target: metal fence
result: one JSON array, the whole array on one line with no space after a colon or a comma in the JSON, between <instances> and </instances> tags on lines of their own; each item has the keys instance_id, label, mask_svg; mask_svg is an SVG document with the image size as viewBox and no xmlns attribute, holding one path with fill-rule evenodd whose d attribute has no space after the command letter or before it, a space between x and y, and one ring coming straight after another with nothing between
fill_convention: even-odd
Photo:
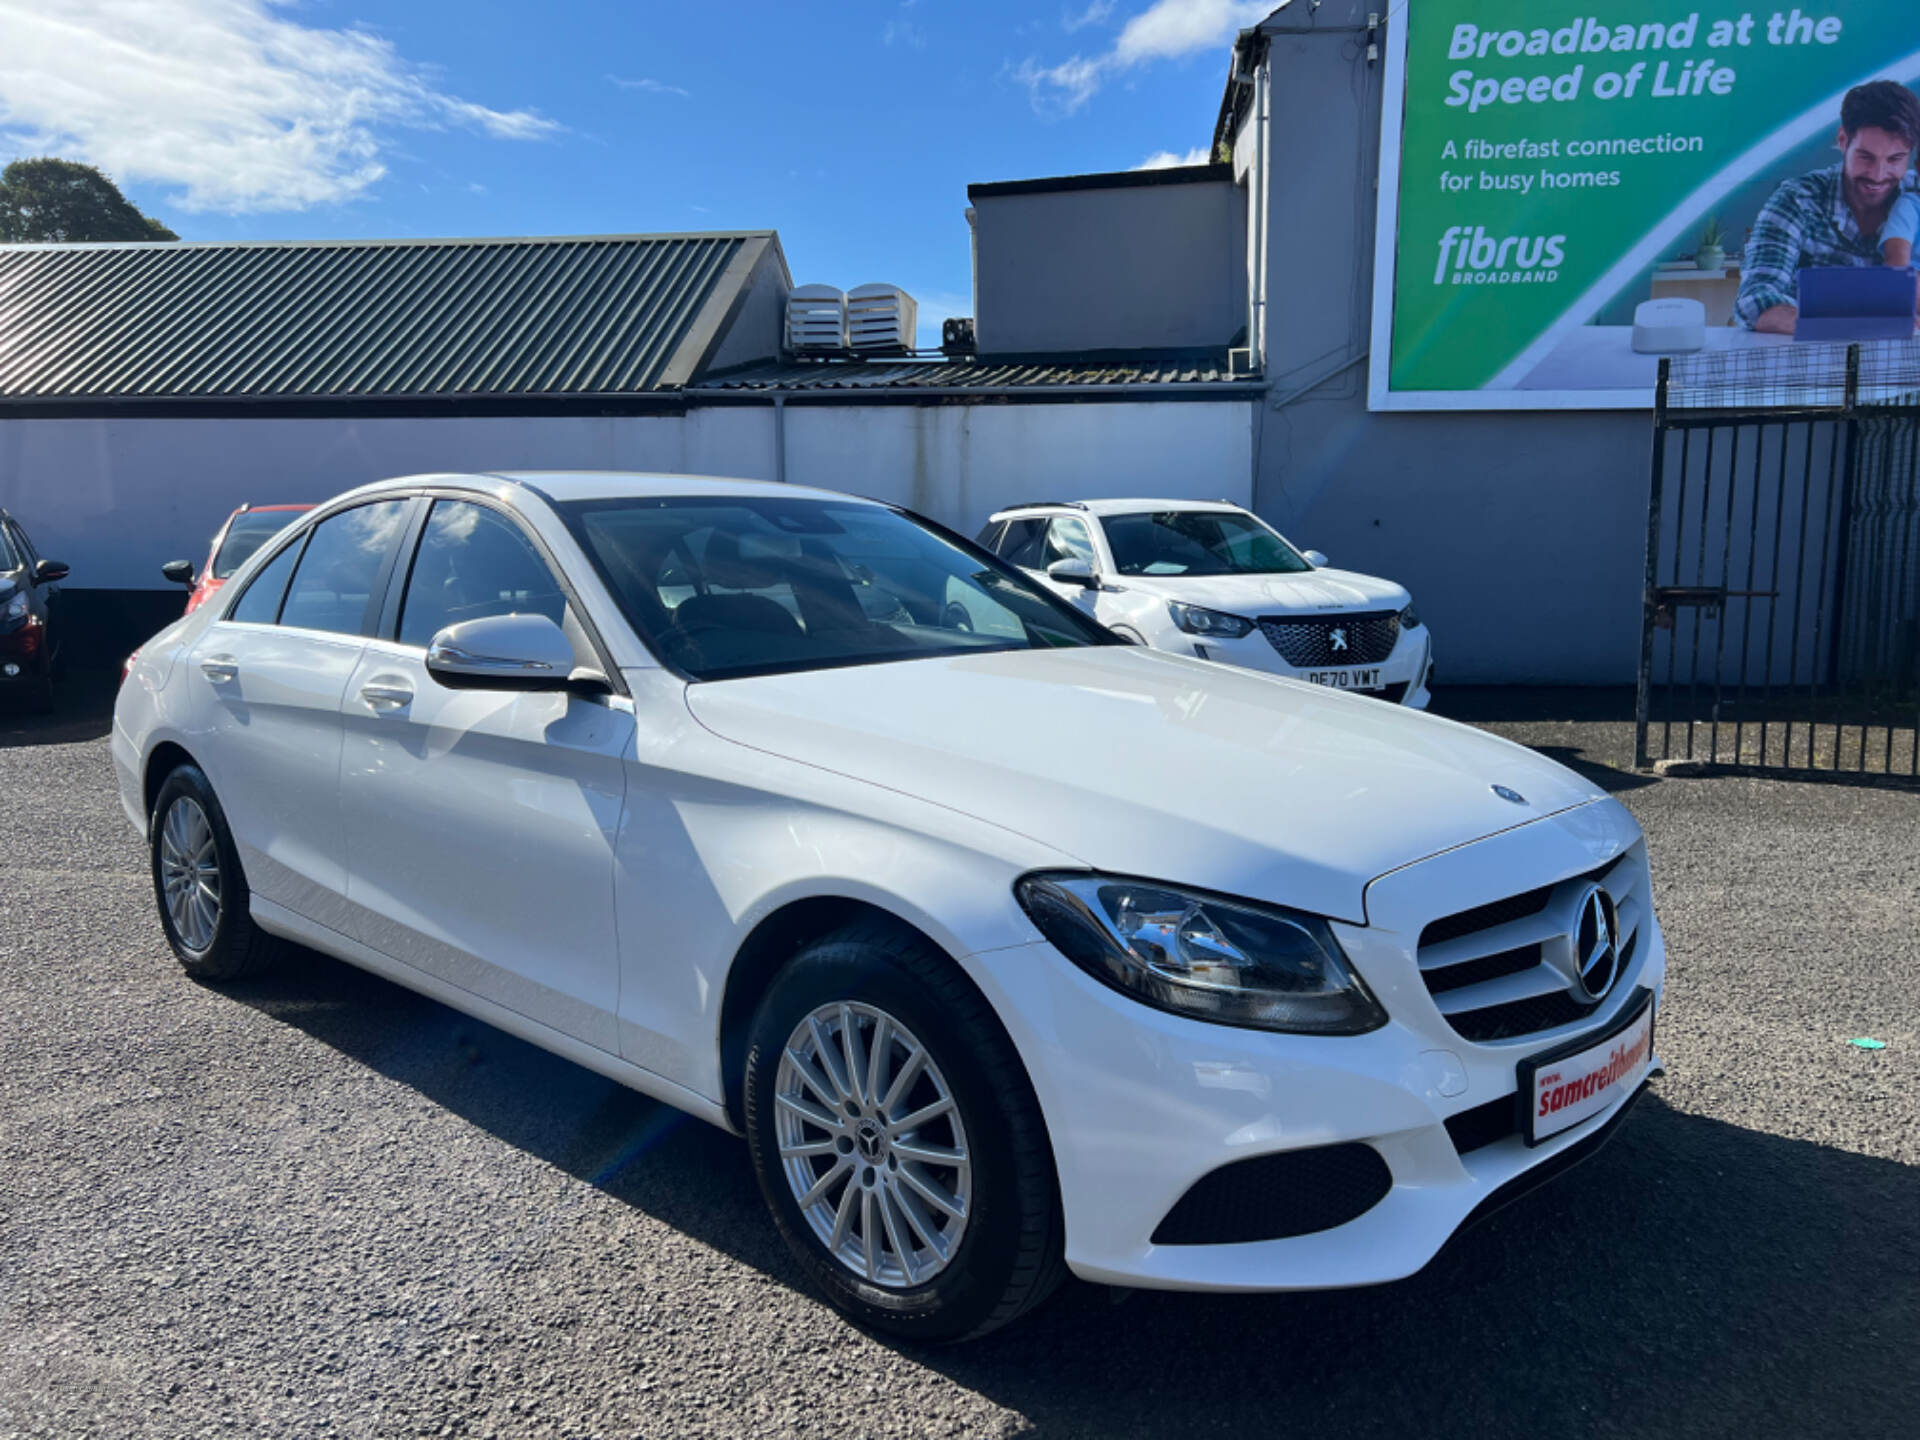
<instances>
[{"instance_id":1,"label":"metal fence","mask_svg":"<svg viewBox=\"0 0 1920 1440\"><path fill-rule=\"evenodd\" d=\"M1920 770L1920 344L1888 342L1847 346L1789 345L1703 354L1662 362L1655 410L1644 615L1636 722L1636 762L1687 760L1722 765L1912 777Z\"/></svg>"}]
</instances>

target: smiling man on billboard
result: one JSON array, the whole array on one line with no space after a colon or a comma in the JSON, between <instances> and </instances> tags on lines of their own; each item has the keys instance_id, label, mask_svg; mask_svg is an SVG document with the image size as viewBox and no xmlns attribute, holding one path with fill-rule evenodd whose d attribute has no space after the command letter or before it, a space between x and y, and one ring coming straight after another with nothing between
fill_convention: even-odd
<instances>
[{"instance_id":1,"label":"smiling man on billboard","mask_svg":"<svg viewBox=\"0 0 1920 1440\"><path fill-rule=\"evenodd\" d=\"M1796 272L1807 267L1872 266L1887 263L1883 248L1890 238L1912 243L1913 235L1891 236L1889 222L1898 201L1915 193L1914 156L1920 145L1920 99L1907 86L1883 79L1852 88L1843 100L1838 142L1843 158L1833 166L1781 182L1752 226L1735 314L1742 324L1756 331L1791 334L1796 324ZM1910 204L1902 207L1903 216L1915 208Z\"/></svg>"}]
</instances>

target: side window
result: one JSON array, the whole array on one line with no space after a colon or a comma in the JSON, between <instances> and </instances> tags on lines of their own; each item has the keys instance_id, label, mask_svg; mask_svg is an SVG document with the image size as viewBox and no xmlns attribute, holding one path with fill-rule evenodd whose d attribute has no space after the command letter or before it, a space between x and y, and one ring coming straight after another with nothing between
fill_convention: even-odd
<instances>
[{"instance_id":1,"label":"side window","mask_svg":"<svg viewBox=\"0 0 1920 1440\"><path fill-rule=\"evenodd\" d=\"M1044 568L1059 560L1071 558L1083 560L1090 566L1098 568L1092 543L1085 523L1077 517L1060 516L1054 519L1049 526L1042 558L1037 568Z\"/></svg>"},{"instance_id":2,"label":"side window","mask_svg":"<svg viewBox=\"0 0 1920 1440\"><path fill-rule=\"evenodd\" d=\"M990 520L977 536L975 543L984 549L998 554L997 540L1006 522Z\"/></svg>"},{"instance_id":3,"label":"side window","mask_svg":"<svg viewBox=\"0 0 1920 1440\"><path fill-rule=\"evenodd\" d=\"M234 622L268 624L276 623L289 578L301 553L301 543L297 540L285 547L254 576L226 618Z\"/></svg>"},{"instance_id":4,"label":"side window","mask_svg":"<svg viewBox=\"0 0 1920 1440\"><path fill-rule=\"evenodd\" d=\"M437 500L425 528L404 596L398 638L404 644L426 647L440 629L468 620L510 614L540 614L564 626L566 599L546 562L512 521L488 507L464 501Z\"/></svg>"},{"instance_id":5,"label":"side window","mask_svg":"<svg viewBox=\"0 0 1920 1440\"><path fill-rule=\"evenodd\" d=\"M997 548L1001 557L1012 565L1035 569L1044 568L1040 557L1048 523L1044 517L1016 519L1009 522Z\"/></svg>"},{"instance_id":6,"label":"side window","mask_svg":"<svg viewBox=\"0 0 1920 1440\"><path fill-rule=\"evenodd\" d=\"M350 635L366 634L368 617L385 562L404 528L410 502L397 500L361 505L330 517L314 528L297 568L279 619L282 625Z\"/></svg>"}]
</instances>

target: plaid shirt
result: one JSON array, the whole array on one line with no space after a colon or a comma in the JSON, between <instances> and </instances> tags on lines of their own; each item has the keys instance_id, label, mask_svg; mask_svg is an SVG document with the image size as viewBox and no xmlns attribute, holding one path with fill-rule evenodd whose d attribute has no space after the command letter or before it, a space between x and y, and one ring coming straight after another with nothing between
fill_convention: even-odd
<instances>
[{"instance_id":1,"label":"plaid shirt","mask_svg":"<svg viewBox=\"0 0 1920 1440\"><path fill-rule=\"evenodd\" d=\"M1742 261L1742 278L1734 313L1741 324L1751 330L1762 312L1777 305L1797 306L1797 271L1805 267L1870 266L1882 264L1877 237L1863 237L1843 190L1840 164L1780 183L1764 206L1752 227ZM1903 193L1914 193L1917 178L1910 170L1903 182Z\"/></svg>"}]
</instances>

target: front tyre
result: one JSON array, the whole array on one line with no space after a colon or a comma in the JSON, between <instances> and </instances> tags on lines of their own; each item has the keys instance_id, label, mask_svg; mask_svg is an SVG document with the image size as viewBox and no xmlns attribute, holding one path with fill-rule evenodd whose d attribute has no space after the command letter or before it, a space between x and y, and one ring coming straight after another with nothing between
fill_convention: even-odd
<instances>
[{"instance_id":1,"label":"front tyre","mask_svg":"<svg viewBox=\"0 0 1920 1440\"><path fill-rule=\"evenodd\" d=\"M270 966L280 943L255 925L249 912L250 896L225 816L203 772L189 763L169 773L156 799L149 826L152 878L163 931L183 969L196 981L231 981L254 975Z\"/></svg>"},{"instance_id":2,"label":"front tyre","mask_svg":"<svg viewBox=\"0 0 1920 1440\"><path fill-rule=\"evenodd\" d=\"M812 944L775 978L754 1020L745 1076L745 1126L760 1186L783 1236L827 1298L857 1322L905 1339L931 1343L971 1338L1007 1324L1048 1297L1064 1273L1059 1205L1045 1128L1028 1079L1006 1035L978 993L928 943L881 924L858 924Z\"/></svg>"}]
</instances>

